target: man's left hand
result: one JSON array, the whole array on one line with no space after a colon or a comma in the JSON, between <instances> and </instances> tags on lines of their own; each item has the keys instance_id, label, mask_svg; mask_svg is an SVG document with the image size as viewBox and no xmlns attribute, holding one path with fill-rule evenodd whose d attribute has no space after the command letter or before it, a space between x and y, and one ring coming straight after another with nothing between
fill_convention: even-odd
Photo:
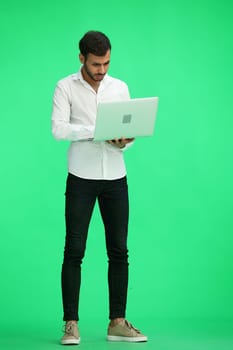
<instances>
[{"instance_id":1,"label":"man's left hand","mask_svg":"<svg viewBox=\"0 0 233 350\"><path fill-rule=\"evenodd\" d=\"M114 140L108 140L107 142L114 146L118 147L119 148L124 148L126 144L127 144L133 141L135 139L133 138L126 138L122 137L119 139L115 138Z\"/></svg>"}]
</instances>

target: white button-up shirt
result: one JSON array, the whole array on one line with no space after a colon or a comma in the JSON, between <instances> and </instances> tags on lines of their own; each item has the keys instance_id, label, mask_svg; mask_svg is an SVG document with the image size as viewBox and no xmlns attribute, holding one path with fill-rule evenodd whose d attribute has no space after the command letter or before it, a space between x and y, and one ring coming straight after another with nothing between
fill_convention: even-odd
<instances>
[{"instance_id":1,"label":"white button-up shirt","mask_svg":"<svg viewBox=\"0 0 233 350\"><path fill-rule=\"evenodd\" d=\"M69 76L59 81L56 87L53 100L52 123L52 132L54 137L59 140L67 140L71 141L68 153L68 171L73 174L82 178L91 179L100 179L111 180L121 178L126 175L126 170L122 150L104 141L97 142L88 140L89 138L93 138L98 103L101 101L127 100L130 98L127 85L121 80L106 75L101 82L97 92L83 79L80 68L78 73ZM111 122L111 116L109 116L109 122Z\"/></svg>"}]
</instances>

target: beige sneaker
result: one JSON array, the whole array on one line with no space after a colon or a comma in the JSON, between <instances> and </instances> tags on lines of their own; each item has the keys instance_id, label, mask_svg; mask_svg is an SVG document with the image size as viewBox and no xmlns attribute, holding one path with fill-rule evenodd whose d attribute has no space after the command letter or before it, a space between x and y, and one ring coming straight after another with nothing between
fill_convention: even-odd
<instances>
[{"instance_id":1,"label":"beige sneaker","mask_svg":"<svg viewBox=\"0 0 233 350\"><path fill-rule=\"evenodd\" d=\"M65 333L61 340L61 344L64 345L79 344L80 342L80 338L79 331L77 325L77 323L73 321L68 321L64 327L64 333Z\"/></svg>"},{"instance_id":2,"label":"beige sneaker","mask_svg":"<svg viewBox=\"0 0 233 350\"><path fill-rule=\"evenodd\" d=\"M143 335L140 331L132 326L128 321L124 320L112 327L110 326L108 327L108 331L107 340L112 341L116 341L135 342L145 342L148 340L147 336Z\"/></svg>"}]
</instances>

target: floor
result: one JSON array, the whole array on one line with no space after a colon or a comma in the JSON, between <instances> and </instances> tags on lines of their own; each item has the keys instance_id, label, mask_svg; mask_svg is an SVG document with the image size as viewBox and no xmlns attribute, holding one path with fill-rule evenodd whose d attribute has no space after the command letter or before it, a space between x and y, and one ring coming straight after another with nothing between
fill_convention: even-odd
<instances>
[{"instance_id":1,"label":"floor","mask_svg":"<svg viewBox=\"0 0 233 350\"><path fill-rule=\"evenodd\" d=\"M105 340L105 325L99 323L95 328L88 324L84 324L80 326L81 336L81 345L68 346L74 349L79 348L83 350L126 350L130 349L155 350L233 350L233 323L229 322L211 322L203 321L197 322L157 321L155 325L150 324L145 324L145 329L150 341L146 343L110 343ZM31 350L50 350L63 348L59 343L59 338L62 336L61 327L51 327L51 325L43 326L29 323L24 325L16 324L8 325L1 329L0 348L6 350L16 349Z\"/></svg>"}]
</instances>

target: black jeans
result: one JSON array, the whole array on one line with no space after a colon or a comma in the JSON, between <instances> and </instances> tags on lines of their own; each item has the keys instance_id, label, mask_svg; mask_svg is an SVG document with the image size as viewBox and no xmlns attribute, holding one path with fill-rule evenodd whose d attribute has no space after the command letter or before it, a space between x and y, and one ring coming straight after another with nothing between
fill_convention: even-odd
<instances>
[{"instance_id":1,"label":"black jeans","mask_svg":"<svg viewBox=\"0 0 233 350\"><path fill-rule=\"evenodd\" d=\"M105 230L105 236L108 259L109 310L109 318L125 317L128 281L128 252L127 245L128 223L129 210L127 177L115 180L90 180L80 178L71 174L68 174L66 186L66 205L65 209L66 225L66 238L64 254L64 259L62 267L62 292L64 315L63 320L78 320L79 316L78 312L80 287L81 281L81 266L85 251L87 237L89 224L96 200L97 198Z\"/></svg>"}]
</instances>

